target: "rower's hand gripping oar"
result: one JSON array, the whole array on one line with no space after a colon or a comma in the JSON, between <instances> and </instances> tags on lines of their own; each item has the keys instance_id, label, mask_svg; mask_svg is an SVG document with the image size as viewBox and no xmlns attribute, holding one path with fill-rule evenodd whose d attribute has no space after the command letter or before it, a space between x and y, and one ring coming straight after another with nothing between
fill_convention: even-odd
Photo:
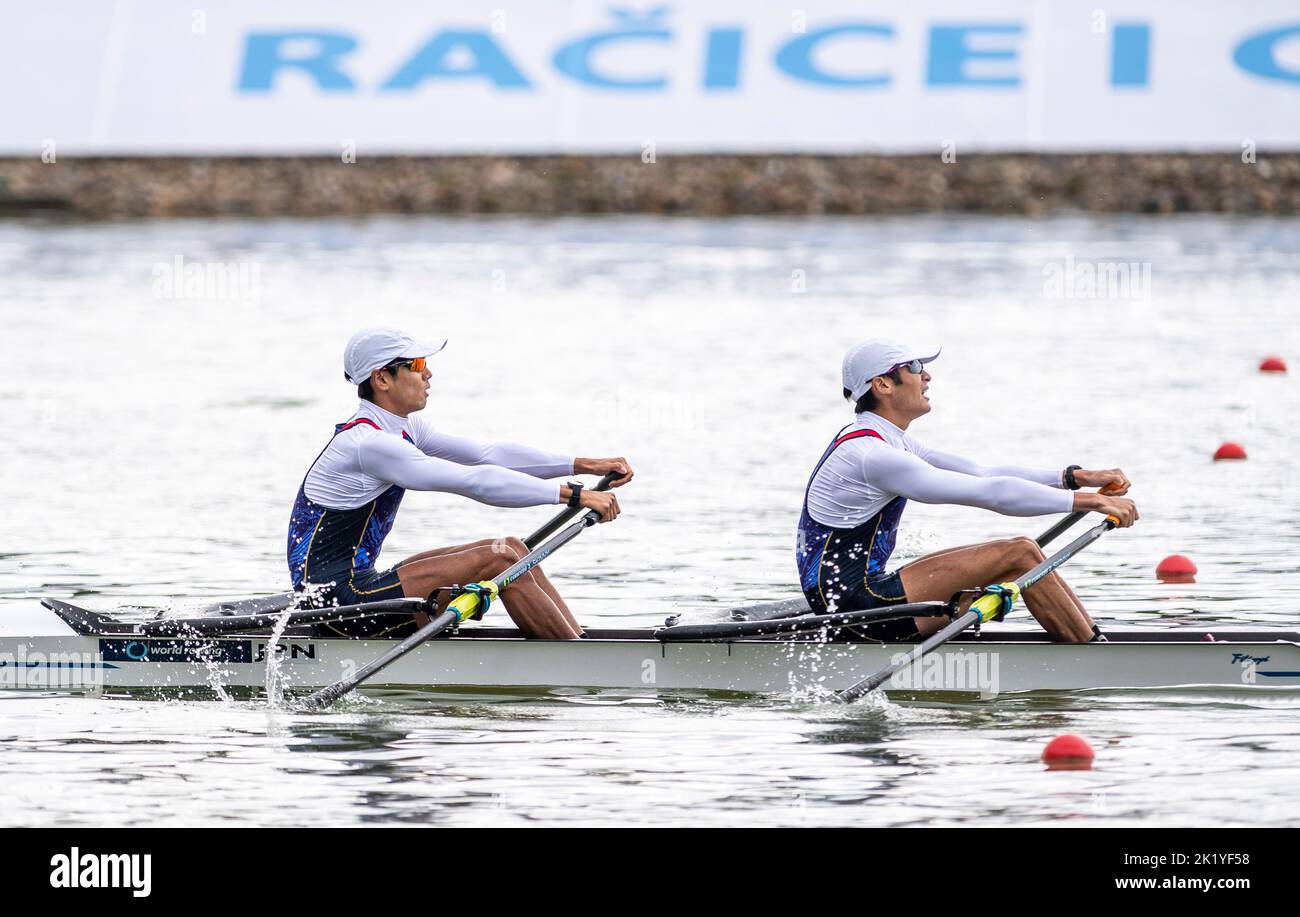
<instances>
[{"instance_id":1,"label":"rower's hand gripping oar","mask_svg":"<svg viewBox=\"0 0 1300 917\"><path fill-rule=\"evenodd\" d=\"M454 624L462 622L475 615L481 604L486 604L525 573L538 565L560 547L572 540L586 528L599 522L602 516L594 510L589 510L581 518L529 553L492 580L468 585L463 593L452 600L444 611L424 626L376 659L359 669L350 677L339 681L308 696L302 703L309 708L324 707L346 694L363 682L409 652Z\"/></svg>"},{"instance_id":2,"label":"rower's hand gripping oar","mask_svg":"<svg viewBox=\"0 0 1300 917\"><path fill-rule=\"evenodd\" d=\"M984 595L974 601L967 611L920 644L900 660L836 695L836 701L848 703L859 699L882 685L900 670L911 665L973 625L1002 618L1023 591L1054 571L1083 548L1095 541L1103 534L1118 525L1119 520L1111 515L1100 523L1014 581L988 587Z\"/></svg>"},{"instance_id":3,"label":"rower's hand gripping oar","mask_svg":"<svg viewBox=\"0 0 1300 917\"><path fill-rule=\"evenodd\" d=\"M562 511L548 522L524 539L525 544L531 551L557 531L566 523L581 511L581 507L569 507ZM616 472L609 472L591 489L595 491L605 491L609 489L613 481L617 480L622 476Z\"/></svg>"},{"instance_id":4,"label":"rower's hand gripping oar","mask_svg":"<svg viewBox=\"0 0 1300 917\"><path fill-rule=\"evenodd\" d=\"M1044 547L1088 515L1088 511L1079 510L1069 513L1039 536L1036 541L1040 549ZM1112 495L1119 489L1112 484L1107 484L1099 489L1098 493L1105 495Z\"/></svg>"}]
</instances>

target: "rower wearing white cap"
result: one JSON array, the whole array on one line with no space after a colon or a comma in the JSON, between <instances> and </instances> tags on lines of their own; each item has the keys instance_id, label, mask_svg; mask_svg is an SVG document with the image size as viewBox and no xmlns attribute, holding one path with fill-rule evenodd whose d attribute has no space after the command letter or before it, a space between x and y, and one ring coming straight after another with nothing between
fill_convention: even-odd
<instances>
[{"instance_id":1,"label":"rower wearing white cap","mask_svg":"<svg viewBox=\"0 0 1300 917\"><path fill-rule=\"evenodd\" d=\"M939 356L939 347L912 347L890 340L873 338L850 349L842 362L843 394L855 407L856 421L840 431L816 464L806 489L796 551L802 589L810 605L817 613L875 608L912 602L947 601L959 591L1015 579L1044 558L1033 539L1016 538L942 550L913 561L892 572L886 570L906 501L976 506L1008 515L1025 516L1085 510L1116 516L1121 526L1130 526L1139 518L1134 502L1118 495L1128 492L1129 481L1120 469L1086 470L1075 464L1061 470L1038 470L1009 465L986 467L959 456L929 448L907 432L910 423L932 410L927 392L932 377L925 366ZM1054 572L1024 592L1028 609L1053 639L1074 643L1102 637L1070 587ZM890 643L927 635L947 623L942 618L918 617L870 624L863 629L868 636ZM1079 491L1084 487L1107 487L1108 494ZM962 607L968 606L974 595L963 598Z\"/></svg>"},{"instance_id":2,"label":"rower wearing white cap","mask_svg":"<svg viewBox=\"0 0 1300 917\"><path fill-rule=\"evenodd\" d=\"M357 387L360 404L352 418L336 427L332 438L310 467L299 490L290 519L287 554L293 588L315 592L319 601L345 606L402 597L427 597L437 590L493 578L528 552L519 538L489 539L431 550L408 557L387 571L374 566L406 490L437 491L459 494L494 506L517 507L564 503L596 510L606 522L620 514L616 495L546 480L573 474L619 474L613 488L631 481L633 472L624 458L579 458L512 443L483 443L436 430L417 413L427 405L430 375L426 360L446 347L446 340L421 342L394 329L370 327L351 336L344 353L345 378ZM557 639L577 638L583 633L561 596L538 567L508 586L502 597L512 620L529 636ZM438 605L447 604L444 591Z\"/></svg>"}]
</instances>

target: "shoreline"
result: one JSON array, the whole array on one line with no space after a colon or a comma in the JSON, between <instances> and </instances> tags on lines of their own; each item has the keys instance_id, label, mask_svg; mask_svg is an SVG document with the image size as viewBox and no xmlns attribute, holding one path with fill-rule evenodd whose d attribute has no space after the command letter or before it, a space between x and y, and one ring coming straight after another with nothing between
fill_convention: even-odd
<instances>
[{"instance_id":1,"label":"shoreline","mask_svg":"<svg viewBox=\"0 0 1300 917\"><path fill-rule=\"evenodd\" d=\"M54 213L85 219L239 216L355 216L377 214L506 214L548 216L584 214L741 215L880 215L931 213L1038 216L1061 212L1158 214L1195 213L1290 216L1300 214L1300 153L1262 154L1253 164L1232 153L1198 154L967 154L948 164L937 156L831 155L663 155L649 164L634 156L368 156L349 164L332 157L117 157L67 158L48 164L34 158L0 158L0 218Z\"/></svg>"}]
</instances>

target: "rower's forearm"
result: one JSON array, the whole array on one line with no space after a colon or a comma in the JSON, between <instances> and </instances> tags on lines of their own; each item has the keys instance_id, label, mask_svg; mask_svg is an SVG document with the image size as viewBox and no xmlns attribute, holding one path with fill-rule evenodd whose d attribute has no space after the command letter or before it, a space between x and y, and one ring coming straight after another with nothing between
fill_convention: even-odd
<instances>
[{"instance_id":1,"label":"rower's forearm","mask_svg":"<svg viewBox=\"0 0 1300 917\"><path fill-rule=\"evenodd\" d=\"M1081 490L1074 492L1073 507L1073 511L1080 512L1088 512L1100 509L1102 500L1101 495L1095 492Z\"/></svg>"}]
</instances>

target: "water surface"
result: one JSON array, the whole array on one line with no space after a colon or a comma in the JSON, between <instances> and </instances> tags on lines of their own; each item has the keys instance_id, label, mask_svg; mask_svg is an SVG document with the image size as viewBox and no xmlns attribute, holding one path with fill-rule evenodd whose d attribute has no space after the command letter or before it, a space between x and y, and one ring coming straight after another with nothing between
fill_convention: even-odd
<instances>
[{"instance_id":1,"label":"water surface","mask_svg":"<svg viewBox=\"0 0 1300 917\"><path fill-rule=\"evenodd\" d=\"M1223 219L913 219L405 219L81 224L0 222L0 385L7 407L0 499L0 627L21 629L45 594L91 606L192 604L286 588L283 549L288 510L305 469L354 402L340 371L342 342L359 324L393 323L453 342L435 361L430 416L445 429L598 455L626 454L639 471L618 522L589 531L547 565L582 620L593 626L651 625L674 613L701 617L720 604L780 598L793 592L792 533L806 476L823 445L851 417L839 394L839 357L850 342L876 333L943 343L931 390L934 411L911 428L920 439L992 464L1123 466L1144 515L1138 528L1108 535L1067 566L1067 576L1099 620L1165 626L1240 622L1294 628L1300 595L1299 390L1292 378L1256 374L1258 358L1275 352L1299 361L1300 221ZM328 714L306 715L247 701L191 703L6 694L0 704L0 798L9 824L1139 824L1294 824L1300 693L1123 692L1005 697L995 701L868 703L847 710L794 700L561 691L441 696L375 693ZM409 494L384 554L387 563L431 546L532 530L550 511L499 510L445 495ZM957 544L1042 531L1050 521L912 504L905 517L898 559ZM156 281L176 260L248 265L257 279L236 300L160 295ZM1150 287L1089 300L1044 290L1054 270L1120 263L1149 271ZM1036 759L1044 741L1065 730L1085 734L1099 751L1093 773L1045 773ZM1190 554L1201 569L1197 584L1161 586L1151 572L1171 552ZM1209 455L1228 438L1247 446L1248 462L1213 464Z\"/></svg>"}]
</instances>

